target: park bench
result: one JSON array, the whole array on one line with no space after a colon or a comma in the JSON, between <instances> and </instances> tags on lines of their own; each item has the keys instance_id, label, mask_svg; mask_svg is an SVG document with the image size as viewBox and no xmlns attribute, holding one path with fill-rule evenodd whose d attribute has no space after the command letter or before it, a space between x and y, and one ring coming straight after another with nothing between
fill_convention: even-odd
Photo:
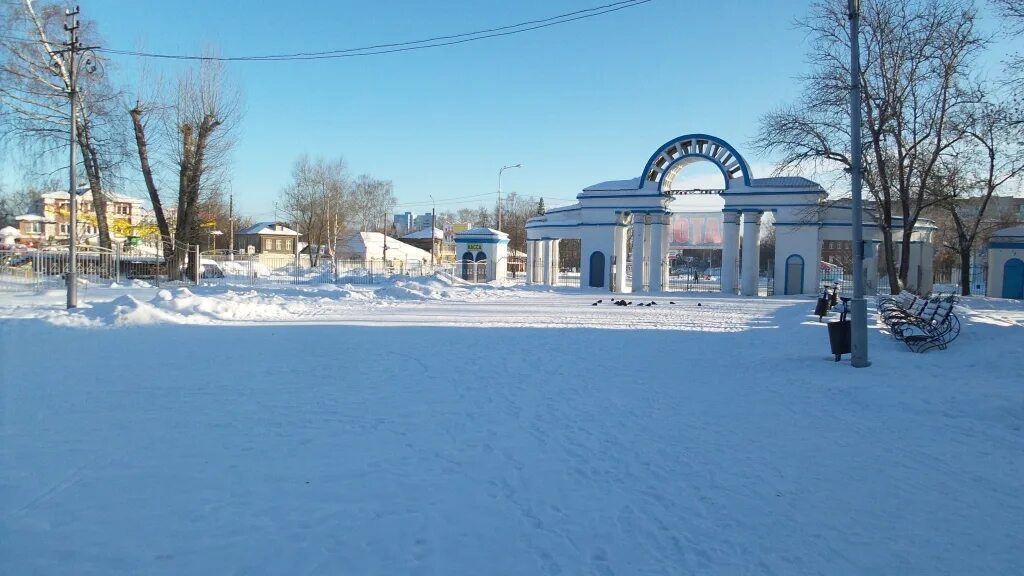
<instances>
[{"instance_id":1,"label":"park bench","mask_svg":"<svg viewBox=\"0 0 1024 576\"><path fill-rule=\"evenodd\" d=\"M954 311L956 300L955 296L926 298L908 294L904 292L894 297L879 299L878 306L880 317L895 338L905 343L912 351L921 353L935 348L944 349L959 335L961 327L960 322Z\"/></svg>"}]
</instances>

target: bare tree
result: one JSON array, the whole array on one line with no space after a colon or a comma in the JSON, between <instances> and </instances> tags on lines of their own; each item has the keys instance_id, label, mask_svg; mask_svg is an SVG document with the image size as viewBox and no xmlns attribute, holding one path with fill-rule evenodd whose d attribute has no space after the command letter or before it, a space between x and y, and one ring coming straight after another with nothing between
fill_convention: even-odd
<instances>
[{"instance_id":1,"label":"bare tree","mask_svg":"<svg viewBox=\"0 0 1024 576\"><path fill-rule=\"evenodd\" d=\"M881 232L891 289L897 291L907 282L911 236L922 211L937 200L928 195L940 159L964 135L956 130L956 118L978 98L968 77L972 60L985 45L975 29L975 9L969 0L910 0L906 2L867 0L862 5L861 32L864 143L864 181L873 204L871 212ZM821 0L812 5L810 15L799 23L810 35L810 71L802 80L805 89L797 104L769 113L762 120L757 142L762 153L781 154L780 171L805 166L850 168L848 107L850 42L845 0ZM894 239L894 219L901 218L903 227L898 239ZM895 242L900 241L900 251L897 257Z\"/></svg>"},{"instance_id":2,"label":"bare tree","mask_svg":"<svg viewBox=\"0 0 1024 576\"><path fill-rule=\"evenodd\" d=\"M995 193L1009 183L1019 179L1024 172L1024 131L1005 107L990 104L978 105L964 128L965 137L945 155L933 179L935 196L943 198L939 206L948 213L955 232L945 246L955 251L959 258L962 295L970 295L970 277L971 257L979 235L990 231L989 206Z\"/></svg>"},{"instance_id":3,"label":"bare tree","mask_svg":"<svg viewBox=\"0 0 1024 576\"><path fill-rule=\"evenodd\" d=\"M225 77L223 68L217 61L203 60L197 69L189 69L179 77L175 93L165 103L147 104L140 97L129 111L133 125L140 166L164 243L165 257L169 260L171 272L175 274L182 259L181 248L188 244L199 244L202 238L199 212L202 200L213 192L222 190L235 140L234 133L241 114L238 93ZM169 179L176 180L176 207L173 231L164 206L167 200L159 189L150 151L151 138L163 146L170 159ZM157 129L148 121L152 113L158 113Z\"/></svg>"},{"instance_id":4,"label":"bare tree","mask_svg":"<svg viewBox=\"0 0 1024 576\"><path fill-rule=\"evenodd\" d=\"M72 73L62 39L64 19L63 8L55 4L42 4L37 8L33 0L0 3L0 128L7 137L37 157L59 162L55 156L66 152L69 129L68 97ZM77 144L81 152L82 164L92 194L100 245L110 247L110 233L107 218L107 199L105 187L108 178L124 154L123 128L115 119L114 110L120 96L107 81L104 62L97 54L76 61L77 119ZM90 22L82 22L81 39L87 45L95 42L96 36Z\"/></svg>"},{"instance_id":5,"label":"bare tree","mask_svg":"<svg viewBox=\"0 0 1024 576\"><path fill-rule=\"evenodd\" d=\"M393 192L393 185L391 181L375 179L364 173L356 178L351 187L351 194L349 195L348 210L349 223L352 227L362 231L377 231L386 233L390 232L392 225L391 214L397 202Z\"/></svg>"},{"instance_id":6,"label":"bare tree","mask_svg":"<svg viewBox=\"0 0 1024 576\"><path fill-rule=\"evenodd\" d=\"M322 246L327 245L332 250L338 236L342 233L341 228L343 223L341 216L346 200L345 194L347 186L347 169L343 158L331 161L321 158L312 159L306 154L295 161L292 172L292 182L281 192L281 208L309 243L311 262L316 267Z\"/></svg>"}]
</instances>

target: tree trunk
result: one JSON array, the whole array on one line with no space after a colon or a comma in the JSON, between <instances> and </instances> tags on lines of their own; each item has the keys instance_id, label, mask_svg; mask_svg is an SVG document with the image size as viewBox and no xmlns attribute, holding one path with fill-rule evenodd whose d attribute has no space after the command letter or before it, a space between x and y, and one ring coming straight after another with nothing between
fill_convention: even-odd
<instances>
[{"instance_id":1,"label":"tree trunk","mask_svg":"<svg viewBox=\"0 0 1024 576\"><path fill-rule=\"evenodd\" d=\"M961 296L967 296L971 295L971 281L970 277L971 255L970 246L966 250L962 249L958 251L960 259L960 272Z\"/></svg>"},{"instance_id":2,"label":"tree trunk","mask_svg":"<svg viewBox=\"0 0 1024 576\"><path fill-rule=\"evenodd\" d=\"M102 185L101 173L96 148L92 145L87 123L79 123L77 134L78 143L83 157L83 161L93 200L93 206L96 219L100 246L108 249L112 248L107 215L107 200Z\"/></svg>"},{"instance_id":3,"label":"tree trunk","mask_svg":"<svg viewBox=\"0 0 1024 576\"><path fill-rule=\"evenodd\" d=\"M883 233L882 237L883 241L883 246L886 258L886 271L891 293L896 294L900 293L901 288L894 257L895 253L890 228L890 233Z\"/></svg>"},{"instance_id":4,"label":"tree trunk","mask_svg":"<svg viewBox=\"0 0 1024 576\"><path fill-rule=\"evenodd\" d=\"M904 287L908 286L908 281L910 261L911 240L914 230L907 225L908 219L903 219L904 227L901 232L900 261L898 273L898 278L900 286Z\"/></svg>"},{"instance_id":5,"label":"tree trunk","mask_svg":"<svg viewBox=\"0 0 1024 576\"><path fill-rule=\"evenodd\" d=\"M148 154L148 146L142 119L143 112L138 105L129 112L132 119L141 169L154 212L162 242L165 261L170 261L174 255L175 244L172 238L167 220L162 206L162 202L155 184Z\"/></svg>"}]
</instances>

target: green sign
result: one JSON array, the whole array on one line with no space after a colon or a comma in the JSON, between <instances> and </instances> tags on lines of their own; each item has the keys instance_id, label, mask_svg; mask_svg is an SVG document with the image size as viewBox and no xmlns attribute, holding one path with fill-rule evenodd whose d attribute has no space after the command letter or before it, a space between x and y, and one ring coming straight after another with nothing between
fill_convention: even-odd
<instances>
[{"instance_id":1,"label":"green sign","mask_svg":"<svg viewBox=\"0 0 1024 576\"><path fill-rule=\"evenodd\" d=\"M467 249L470 250L482 250L482 245L478 243L473 244L473 243L467 245Z\"/></svg>"},{"instance_id":2,"label":"green sign","mask_svg":"<svg viewBox=\"0 0 1024 576\"><path fill-rule=\"evenodd\" d=\"M139 246L140 242L140 237L136 236L129 236L127 239L129 245L135 247Z\"/></svg>"}]
</instances>

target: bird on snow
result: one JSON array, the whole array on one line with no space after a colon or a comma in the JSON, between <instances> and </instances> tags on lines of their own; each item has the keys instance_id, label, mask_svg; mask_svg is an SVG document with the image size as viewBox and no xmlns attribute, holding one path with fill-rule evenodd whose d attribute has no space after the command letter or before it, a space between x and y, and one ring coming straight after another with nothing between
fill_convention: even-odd
<instances>
[{"instance_id":1,"label":"bird on snow","mask_svg":"<svg viewBox=\"0 0 1024 576\"><path fill-rule=\"evenodd\" d=\"M603 302L603 299L600 299L596 302L599 304Z\"/></svg>"},{"instance_id":2,"label":"bird on snow","mask_svg":"<svg viewBox=\"0 0 1024 576\"><path fill-rule=\"evenodd\" d=\"M698 302L697 306L699 307L703 305L702 304Z\"/></svg>"},{"instance_id":3,"label":"bird on snow","mask_svg":"<svg viewBox=\"0 0 1024 576\"><path fill-rule=\"evenodd\" d=\"M595 303L590 304L593 306L597 306L599 304L595 302Z\"/></svg>"},{"instance_id":4,"label":"bird on snow","mask_svg":"<svg viewBox=\"0 0 1024 576\"><path fill-rule=\"evenodd\" d=\"M669 304L674 305L675 303L674 301L670 301Z\"/></svg>"}]
</instances>

